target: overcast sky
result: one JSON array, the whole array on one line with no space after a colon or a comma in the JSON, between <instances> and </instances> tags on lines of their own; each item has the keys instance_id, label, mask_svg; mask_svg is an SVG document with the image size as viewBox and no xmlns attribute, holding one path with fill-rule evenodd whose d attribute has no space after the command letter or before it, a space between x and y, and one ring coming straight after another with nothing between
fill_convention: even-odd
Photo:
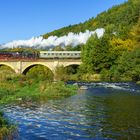
<instances>
[{"instance_id":1,"label":"overcast sky","mask_svg":"<svg viewBox=\"0 0 140 140\"><path fill-rule=\"evenodd\" d=\"M0 0L0 44L6 43L15 40L28 39L32 37L36 37L38 36L62 27L79 23L89 19L89 18L94 17L101 12L110 8L114 5L122 3L127 0Z\"/></svg>"}]
</instances>

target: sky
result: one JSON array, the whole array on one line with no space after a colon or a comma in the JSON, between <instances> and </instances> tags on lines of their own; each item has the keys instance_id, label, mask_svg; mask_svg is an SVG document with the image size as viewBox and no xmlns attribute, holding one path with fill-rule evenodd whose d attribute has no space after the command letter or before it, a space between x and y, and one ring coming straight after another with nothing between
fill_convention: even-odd
<instances>
[{"instance_id":1,"label":"sky","mask_svg":"<svg viewBox=\"0 0 140 140\"><path fill-rule=\"evenodd\" d=\"M0 0L0 44L2 44L15 40L28 39L32 37L37 37L48 32L70 25L77 24L85 21L92 17L95 17L100 13L115 5L125 2L127 0Z\"/></svg>"}]
</instances>

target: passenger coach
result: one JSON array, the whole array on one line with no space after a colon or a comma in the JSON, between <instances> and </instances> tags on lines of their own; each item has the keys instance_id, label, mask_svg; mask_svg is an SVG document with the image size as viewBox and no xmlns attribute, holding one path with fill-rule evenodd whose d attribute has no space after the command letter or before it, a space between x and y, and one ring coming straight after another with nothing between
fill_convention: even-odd
<instances>
[{"instance_id":1,"label":"passenger coach","mask_svg":"<svg viewBox=\"0 0 140 140\"><path fill-rule=\"evenodd\" d=\"M58 58L56 59L61 58L59 59L64 58L80 58L81 56L81 51L40 51L40 58L51 58L49 59L54 58Z\"/></svg>"}]
</instances>

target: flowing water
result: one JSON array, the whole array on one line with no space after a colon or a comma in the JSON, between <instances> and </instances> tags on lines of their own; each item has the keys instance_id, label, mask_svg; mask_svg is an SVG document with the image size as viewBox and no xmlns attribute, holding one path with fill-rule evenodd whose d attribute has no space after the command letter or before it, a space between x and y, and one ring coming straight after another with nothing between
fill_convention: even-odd
<instances>
[{"instance_id":1,"label":"flowing water","mask_svg":"<svg viewBox=\"0 0 140 140\"><path fill-rule=\"evenodd\" d=\"M85 85L89 88L85 90L79 90L77 95L72 96L64 99L47 101L46 103L35 106L29 107L12 105L14 106L6 106L4 109L6 117L7 117L18 125L18 137L14 140L95 140L106 140L119 139L123 140L125 139L131 140L140 139L140 87L132 83L78 83L79 86Z\"/></svg>"}]
</instances>

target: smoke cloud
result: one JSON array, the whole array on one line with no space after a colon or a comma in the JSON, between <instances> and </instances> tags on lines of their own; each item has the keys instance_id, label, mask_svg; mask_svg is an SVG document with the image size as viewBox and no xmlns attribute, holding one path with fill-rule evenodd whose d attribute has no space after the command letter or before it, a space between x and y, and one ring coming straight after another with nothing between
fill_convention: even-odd
<instances>
[{"instance_id":1,"label":"smoke cloud","mask_svg":"<svg viewBox=\"0 0 140 140\"><path fill-rule=\"evenodd\" d=\"M81 44L86 44L87 41L91 36L92 35L96 33L98 37L99 38L103 36L105 30L103 28L99 28L99 29L94 30L96 31L91 31L87 30L83 33L81 32L77 34L71 32L67 35L60 37L55 36L51 36L46 39L42 39L44 38L40 36L41 37L34 37L28 40L19 40L10 42L3 45L2 48L8 48L25 47L41 48L45 48L47 47L49 48L57 46L66 46L70 45L74 47Z\"/></svg>"}]
</instances>

